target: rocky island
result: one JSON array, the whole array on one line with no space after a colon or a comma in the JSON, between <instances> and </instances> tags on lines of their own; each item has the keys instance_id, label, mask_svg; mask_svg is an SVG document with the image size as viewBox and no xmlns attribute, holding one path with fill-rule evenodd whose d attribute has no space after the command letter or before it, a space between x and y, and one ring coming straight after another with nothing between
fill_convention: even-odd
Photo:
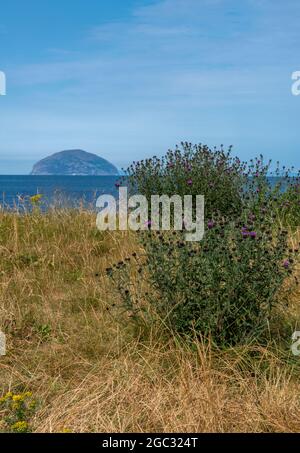
<instances>
[{"instance_id":1,"label":"rocky island","mask_svg":"<svg viewBox=\"0 0 300 453\"><path fill-rule=\"evenodd\" d=\"M67 150L56 153L41 160L34 165L32 170L31 175L72 175L95 176L113 176L119 174L118 169L113 164L97 155L78 149Z\"/></svg>"}]
</instances>

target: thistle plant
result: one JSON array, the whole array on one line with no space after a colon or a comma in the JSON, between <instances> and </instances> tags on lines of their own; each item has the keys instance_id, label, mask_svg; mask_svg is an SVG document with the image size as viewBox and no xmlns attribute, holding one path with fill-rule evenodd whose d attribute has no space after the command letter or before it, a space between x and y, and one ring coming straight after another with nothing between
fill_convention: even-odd
<instances>
[{"instance_id":1,"label":"thistle plant","mask_svg":"<svg viewBox=\"0 0 300 453\"><path fill-rule=\"evenodd\" d=\"M125 262L110 269L108 273L121 295L122 307L138 320L138 312L148 305L154 317L158 317L174 331L182 335L195 334L212 338L217 345L234 345L256 340L262 340L269 330L269 323L279 301L280 290L286 278L292 275L298 246L291 249L288 245L288 232L285 227L293 215L296 223L300 216L300 177L291 177L292 171L278 165L272 173L272 161L265 162L262 155L246 163L231 155L231 150L218 149L211 150L207 146L182 143L181 147L169 152L161 159L156 157L132 164L127 171L127 183L132 191L137 191L150 199L152 194L167 195L204 195L206 227L204 238L201 242L188 243L184 239L184 232L152 232L149 224L149 232L139 232L145 254L138 265L139 276L147 281L147 292L142 284L138 292L133 284L132 263Z\"/></svg>"},{"instance_id":2,"label":"thistle plant","mask_svg":"<svg viewBox=\"0 0 300 453\"><path fill-rule=\"evenodd\" d=\"M268 205L268 213L276 214L276 220L281 223L298 225L300 220L300 172L296 173L293 168L280 167L278 161L274 169L271 160L265 161L262 155L245 162L232 155L232 146L227 151L223 147L211 149L205 145L194 145L183 141L174 151L170 150L161 158L155 156L151 158L132 163L126 170L126 175L117 185L123 184L127 185L130 191L145 195L149 202L152 194L171 196L175 194L182 196L187 195L205 195L205 218L211 218L217 214L233 219L239 216L245 208L255 211L261 209L262 205Z\"/></svg>"},{"instance_id":3,"label":"thistle plant","mask_svg":"<svg viewBox=\"0 0 300 453\"><path fill-rule=\"evenodd\" d=\"M169 150L166 155L161 158L155 156L149 159L134 162L126 171L126 176L122 181L132 191L145 195L149 201L152 194L171 196L175 194L182 196L199 194L205 196L205 215L210 217L216 209L223 214L232 214L238 212L242 205L242 192L246 179L246 163L231 155L231 146L226 152L223 148L211 150L205 145L194 145L184 142L173 151Z\"/></svg>"},{"instance_id":4,"label":"thistle plant","mask_svg":"<svg viewBox=\"0 0 300 453\"><path fill-rule=\"evenodd\" d=\"M171 233L157 234L151 232L142 234L145 251L145 256L137 267L141 276L148 280L148 288L146 293L141 284L139 294L133 294L132 285L132 266L125 262L120 266L116 266L109 271L109 275L118 283L118 289L122 297L122 308L128 311L136 318L142 306L140 300L151 306L153 312L168 325L170 329L182 335L196 334L211 338L218 345L234 345L260 339L267 334L272 313L280 301L279 292L285 279L292 274L298 248L288 249L288 232L283 229L272 229L272 222L262 215L259 219L250 214L234 221L226 222L222 217L208 221L204 238L199 244L185 241L182 233L175 232Z\"/></svg>"}]
</instances>

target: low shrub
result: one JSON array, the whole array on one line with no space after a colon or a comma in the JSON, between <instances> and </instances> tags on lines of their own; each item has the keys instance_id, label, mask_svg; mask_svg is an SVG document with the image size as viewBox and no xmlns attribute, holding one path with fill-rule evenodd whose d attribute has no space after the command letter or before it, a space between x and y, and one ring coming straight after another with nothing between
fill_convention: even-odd
<instances>
[{"instance_id":1,"label":"low shrub","mask_svg":"<svg viewBox=\"0 0 300 453\"><path fill-rule=\"evenodd\" d=\"M145 255L133 266L127 261L119 263L107 272L113 278L122 297L122 306L136 319L145 306L150 305L155 313L174 331L180 334L192 334L210 336L217 345L234 345L260 339L268 332L270 317L279 300L279 291L284 281L292 272L298 248L288 249L288 234L286 230L272 228L272 220L264 217L263 212L259 218L251 213L239 220L227 222L220 218L208 221L207 230L201 242L186 242L181 232L166 233L142 232ZM141 285L138 293L132 294L133 271L146 279L148 284L147 288Z\"/></svg>"},{"instance_id":2,"label":"low shrub","mask_svg":"<svg viewBox=\"0 0 300 453\"><path fill-rule=\"evenodd\" d=\"M132 260L119 263L108 271L121 295L123 308L137 321L141 319L142 312L148 316L147 307L151 306L151 316L158 316L175 332L186 335L192 332L202 336L210 336L217 345L233 345L261 339L267 334L271 317L279 300L279 292L287 276L293 272L294 254L298 252L298 246L291 250L288 246L288 233L285 227L293 217L296 223L300 216L300 177L291 177L291 170L278 166L272 171L272 161L265 163L262 155L246 163L231 155L231 147L226 153L223 148L211 150L207 146L182 143L181 147L169 152L161 159L156 157L132 164L127 171L127 183L130 189L145 195L149 201L152 195L205 195L205 207L206 230L202 241L189 243L184 238L184 232L140 232L145 254L132 267ZM136 272L140 278L143 273L147 285L140 285L140 291L136 291L137 285L131 285Z\"/></svg>"},{"instance_id":3,"label":"low shrub","mask_svg":"<svg viewBox=\"0 0 300 453\"><path fill-rule=\"evenodd\" d=\"M36 409L36 401L32 397L31 392L27 392L19 394L15 394L11 392L7 392L0 400L0 409L3 414L2 418L4 422L3 430L7 432L22 433L31 432L30 420L34 413Z\"/></svg>"},{"instance_id":4,"label":"low shrub","mask_svg":"<svg viewBox=\"0 0 300 453\"><path fill-rule=\"evenodd\" d=\"M242 162L236 157L231 156L231 147L227 152L222 148L212 150L205 145L193 145L189 143L182 143L180 147L176 147L175 151L169 150L163 158L154 157L134 163L128 168L123 182L127 185L132 193L136 192L145 195L149 201L152 194L171 196L175 194L182 196L199 194L205 196L205 215L210 216L217 211L225 215L238 213L242 205L242 194L246 179L246 163Z\"/></svg>"},{"instance_id":5,"label":"low shrub","mask_svg":"<svg viewBox=\"0 0 300 453\"><path fill-rule=\"evenodd\" d=\"M194 145L190 143L184 142L173 151L169 150L162 158L155 157L135 162L126 170L126 176L121 180L122 184L127 185L131 193L138 193L144 195L149 202L151 195L181 195L204 195L205 201L205 217L210 218L220 214L228 219L233 219L240 216L245 208L257 212L267 204L266 213L275 214L277 223L291 224L298 226L300 222L300 172L294 174L294 168L289 169L280 166L278 162L273 170L272 160L265 162L262 155L244 163L237 157L232 156L232 147L225 151L222 146L218 149L211 149L205 145Z\"/></svg>"}]
</instances>

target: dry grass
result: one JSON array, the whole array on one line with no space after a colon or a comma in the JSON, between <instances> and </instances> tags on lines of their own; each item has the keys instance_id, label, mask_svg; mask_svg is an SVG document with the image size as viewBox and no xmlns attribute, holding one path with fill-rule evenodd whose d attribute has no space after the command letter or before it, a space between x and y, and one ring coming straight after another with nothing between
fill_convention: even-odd
<instances>
[{"instance_id":1,"label":"dry grass","mask_svg":"<svg viewBox=\"0 0 300 453\"><path fill-rule=\"evenodd\" d=\"M168 339L155 327L140 336L133 324L124 316L123 323L119 323L108 309L115 301L115 295L103 270L110 264L126 257L136 249L134 235L122 233L99 233L95 227L95 216L84 211L72 212L62 211L46 214L23 215L0 213L0 312L1 328L7 335L8 354L0 360L0 376L3 393L9 390L16 392L30 390L40 404L31 425L36 432L57 432L66 429L76 432L261 432L300 431L300 383L297 377L298 361L290 357L288 350L266 347L248 347L219 351L207 344L195 341L191 348L172 337ZM298 294L293 294L288 305L282 312L292 325L298 314Z\"/></svg>"}]
</instances>

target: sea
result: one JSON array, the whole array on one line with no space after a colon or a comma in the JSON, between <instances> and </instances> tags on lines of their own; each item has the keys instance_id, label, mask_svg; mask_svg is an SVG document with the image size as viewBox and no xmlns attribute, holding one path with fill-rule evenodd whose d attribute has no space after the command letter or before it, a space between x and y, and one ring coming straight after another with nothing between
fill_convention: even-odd
<instances>
[{"instance_id":1,"label":"sea","mask_svg":"<svg viewBox=\"0 0 300 453\"><path fill-rule=\"evenodd\" d=\"M80 205L92 209L96 207L96 201L99 196L103 194L110 194L117 197L118 191L115 184L120 180L120 176L57 176L19 175L15 176L11 175L0 175L0 209L29 209L33 206L29 198L38 194L42 195L40 205L44 209L48 209L49 206L66 207L77 207ZM281 178L273 177L268 177L271 185L275 184Z\"/></svg>"},{"instance_id":2,"label":"sea","mask_svg":"<svg viewBox=\"0 0 300 453\"><path fill-rule=\"evenodd\" d=\"M68 207L77 207L83 204L87 207L95 207L97 198L102 194L108 194L117 195L117 190L115 185L120 178L117 176L52 176L24 175L0 175L0 207L3 209L21 209L31 206L30 197L38 194L42 195L40 203L44 207L48 207L52 205Z\"/></svg>"}]
</instances>

